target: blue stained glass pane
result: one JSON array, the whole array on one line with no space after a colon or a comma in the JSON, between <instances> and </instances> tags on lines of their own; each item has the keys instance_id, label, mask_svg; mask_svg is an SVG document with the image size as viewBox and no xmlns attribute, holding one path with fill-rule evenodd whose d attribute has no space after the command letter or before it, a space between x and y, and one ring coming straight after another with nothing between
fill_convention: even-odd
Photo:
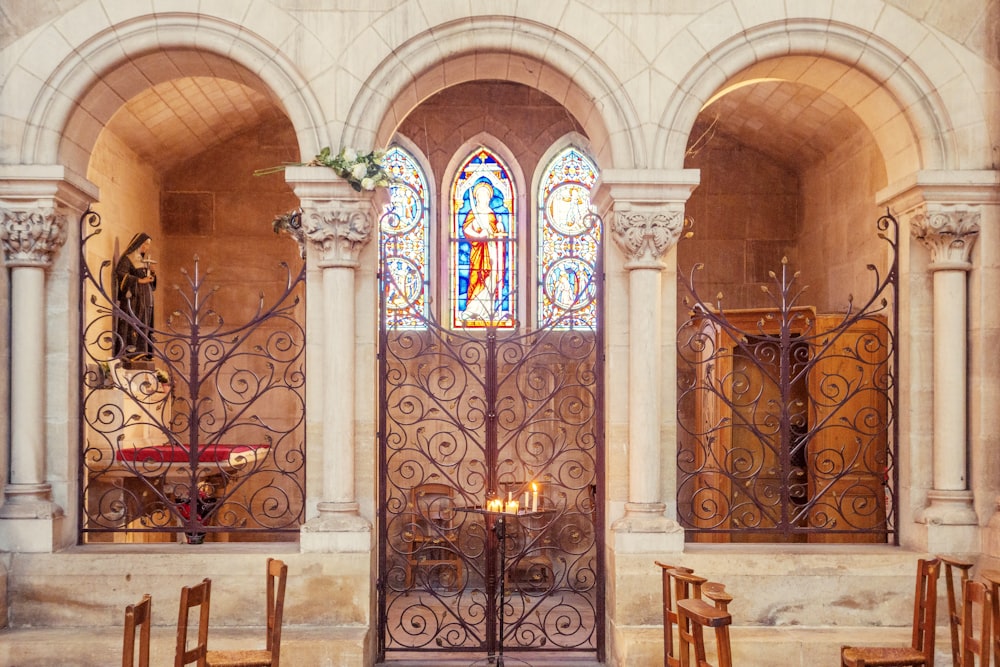
<instances>
[{"instance_id":1,"label":"blue stained glass pane","mask_svg":"<svg viewBox=\"0 0 1000 667\"><path fill-rule=\"evenodd\" d=\"M390 201L383 212L380 224L380 239L383 261L381 285L385 298L385 310L383 314L389 329L410 329L424 327L427 316L429 286L427 272L430 265L429 242L429 200L427 179L414 158L399 146L393 146L387 151L382 164L395 179L389 189Z\"/></svg>"}]
</instances>

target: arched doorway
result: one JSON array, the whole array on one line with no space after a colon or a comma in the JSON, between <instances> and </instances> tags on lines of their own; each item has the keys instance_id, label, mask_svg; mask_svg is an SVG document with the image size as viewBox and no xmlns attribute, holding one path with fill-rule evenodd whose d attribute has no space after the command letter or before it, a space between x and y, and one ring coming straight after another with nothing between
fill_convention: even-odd
<instances>
[{"instance_id":1,"label":"arched doorway","mask_svg":"<svg viewBox=\"0 0 1000 667\"><path fill-rule=\"evenodd\" d=\"M396 147L389 150L389 171L404 183L393 187L392 204L381 221L381 281L379 473L379 647L382 658L417 652L560 651L598 657L603 650L603 341L601 329L601 223L589 204L589 190L597 176L593 162L572 145L540 165L537 193L523 198L507 156L486 136L474 149L461 148L443 204L449 227L431 225L430 198L417 156ZM521 208L527 199L538 202L534 226Z\"/></svg>"}]
</instances>

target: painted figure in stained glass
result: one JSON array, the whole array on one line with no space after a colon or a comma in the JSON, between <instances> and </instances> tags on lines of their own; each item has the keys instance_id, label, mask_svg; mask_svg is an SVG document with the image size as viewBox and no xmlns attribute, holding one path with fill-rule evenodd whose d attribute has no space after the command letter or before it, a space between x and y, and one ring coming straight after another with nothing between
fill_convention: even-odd
<instances>
[{"instance_id":1,"label":"painted figure in stained glass","mask_svg":"<svg viewBox=\"0 0 1000 667\"><path fill-rule=\"evenodd\" d=\"M512 328L515 324L515 296L516 236L513 186L507 169L489 149L481 148L472 154L457 174L453 185L451 258L452 280L452 326L459 328L499 327Z\"/></svg>"},{"instance_id":2,"label":"painted figure in stained glass","mask_svg":"<svg viewBox=\"0 0 1000 667\"><path fill-rule=\"evenodd\" d=\"M463 319L467 321L493 322L503 319L502 292L506 275L506 244L507 230L493 209L494 190L491 182L483 180L477 183L472 189L472 208L466 213L462 227L463 233L469 244L469 258L468 281Z\"/></svg>"}]
</instances>

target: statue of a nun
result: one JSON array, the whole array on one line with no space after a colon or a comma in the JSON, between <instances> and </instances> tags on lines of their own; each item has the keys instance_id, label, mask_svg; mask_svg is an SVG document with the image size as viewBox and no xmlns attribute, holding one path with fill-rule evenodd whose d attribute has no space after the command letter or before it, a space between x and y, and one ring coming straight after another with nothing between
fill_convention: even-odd
<instances>
[{"instance_id":1,"label":"statue of a nun","mask_svg":"<svg viewBox=\"0 0 1000 667\"><path fill-rule=\"evenodd\" d=\"M115 357L131 360L152 360L152 332L154 320L154 305L153 292L156 286L156 276L150 265L156 263L147 256L151 240L148 234L142 232L135 235L115 266L115 283L117 303L122 312L117 318L114 352Z\"/></svg>"}]
</instances>

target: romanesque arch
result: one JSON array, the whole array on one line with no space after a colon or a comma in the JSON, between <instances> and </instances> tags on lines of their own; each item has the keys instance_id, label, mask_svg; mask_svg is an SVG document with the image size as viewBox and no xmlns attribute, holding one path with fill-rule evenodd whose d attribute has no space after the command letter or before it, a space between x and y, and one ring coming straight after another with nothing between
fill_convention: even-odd
<instances>
[{"instance_id":1,"label":"romanesque arch","mask_svg":"<svg viewBox=\"0 0 1000 667\"><path fill-rule=\"evenodd\" d=\"M210 15L178 14L148 14L107 27L73 50L47 77L25 116L33 120L25 126L18 161L25 164L62 164L77 174L85 174L90 151L105 123L126 100L148 86L180 76L217 76L239 81L277 100L296 128L303 155L328 142L320 104L292 62L285 57L278 46L243 26ZM54 34L48 36L58 44L63 39ZM38 42L46 42L43 34Z\"/></svg>"},{"instance_id":2,"label":"romanesque arch","mask_svg":"<svg viewBox=\"0 0 1000 667\"><path fill-rule=\"evenodd\" d=\"M440 26L410 38L377 67L365 82L347 116L343 145L363 146L386 143L400 121L414 105L435 92L449 86L477 79L501 79L525 84L541 90L565 106L583 125L602 168L647 166L647 151L639 133L638 115L619 77L593 57L590 48L564 34L532 22L510 17L474 17ZM518 39L511 41L511 32L516 32Z\"/></svg>"},{"instance_id":3,"label":"romanesque arch","mask_svg":"<svg viewBox=\"0 0 1000 667\"><path fill-rule=\"evenodd\" d=\"M858 106L854 109L873 135L885 158L889 181L893 182L912 172L915 164L924 169L951 169L961 167L951 110L935 91L942 88L943 82L932 80L915 59L884 39L856 27L829 21L787 20L759 25L706 51L688 71L665 106L654 145L656 163L666 166L682 166L689 133L702 106L735 75L761 61L791 55L811 55L843 63L870 78L878 87L875 103ZM909 145L900 146L899 133L909 133L913 138ZM971 91L971 84L964 81L961 87Z\"/></svg>"}]
</instances>

